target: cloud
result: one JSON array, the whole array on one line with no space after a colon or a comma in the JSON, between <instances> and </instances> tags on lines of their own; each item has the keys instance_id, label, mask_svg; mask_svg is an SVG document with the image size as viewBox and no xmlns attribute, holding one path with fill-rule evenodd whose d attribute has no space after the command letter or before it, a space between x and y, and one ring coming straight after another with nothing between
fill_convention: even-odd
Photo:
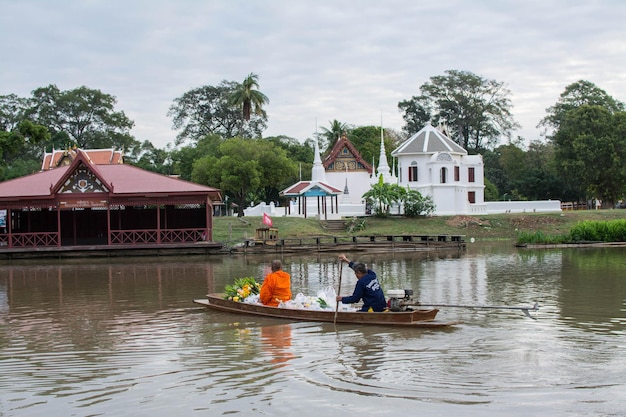
<instances>
[{"instance_id":1,"label":"cloud","mask_svg":"<svg viewBox=\"0 0 626 417\"><path fill-rule=\"evenodd\" d=\"M531 140L540 138L536 125L545 115L545 109L555 103L567 84L583 79L591 81L620 101L626 98L625 16L626 3L614 0L580 1L557 0L547 1L481 1L443 0L428 3L405 0L372 1L272 0L253 2L240 0L222 1L109 0L75 1L0 0L0 22L4 33L0 41L5 63L0 68L0 94L14 93L26 97L36 88L53 84L64 90L84 85L116 96L119 106L135 123L134 136L162 147L176 138L167 111L175 98L198 86L219 84L223 80L241 81L252 71L260 76L260 89L270 98L267 136L282 134L304 140L333 119L355 125L378 125L382 116L384 126L398 130L404 125L396 104L418 93L420 85L450 69L466 70L506 84L512 94L513 114L522 127L516 134Z\"/></svg>"}]
</instances>

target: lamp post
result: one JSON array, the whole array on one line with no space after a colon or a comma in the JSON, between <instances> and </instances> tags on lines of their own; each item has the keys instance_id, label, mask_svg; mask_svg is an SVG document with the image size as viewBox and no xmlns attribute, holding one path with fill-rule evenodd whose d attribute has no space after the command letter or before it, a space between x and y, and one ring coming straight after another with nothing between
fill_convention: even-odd
<instances>
[{"instance_id":1,"label":"lamp post","mask_svg":"<svg viewBox=\"0 0 626 417\"><path fill-rule=\"evenodd\" d=\"M503 201L506 201L506 196L507 198L508 193L505 193L503 196Z\"/></svg>"},{"instance_id":2,"label":"lamp post","mask_svg":"<svg viewBox=\"0 0 626 417\"><path fill-rule=\"evenodd\" d=\"M226 216L229 216L229 209L228 205L229 197L228 195L225 196L226 212Z\"/></svg>"}]
</instances>

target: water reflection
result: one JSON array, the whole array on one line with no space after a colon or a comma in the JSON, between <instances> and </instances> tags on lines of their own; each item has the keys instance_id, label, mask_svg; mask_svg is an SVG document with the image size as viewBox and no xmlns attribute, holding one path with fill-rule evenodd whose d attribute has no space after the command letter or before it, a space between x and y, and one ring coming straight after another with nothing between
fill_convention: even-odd
<instances>
[{"instance_id":1,"label":"water reflection","mask_svg":"<svg viewBox=\"0 0 626 417\"><path fill-rule=\"evenodd\" d=\"M384 288L412 288L423 302L458 304L542 304L536 322L515 311L441 309L441 320L464 320L466 324L447 330L411 329L290 322L209 311L190 303L192 299L221 289L235 278L252 275L260 279L271 259L252 257L188 258L179 260L141 259L107 262L54 262L46 267L26 262L2 265L0 275L0 415L36 416L53 409L56 415L188 415L199 414L290 415L294 413L334 415L406 413L407 407L419 406L423 413L446 415L620 415L624 406L618 402L626 380L626 360L621 353L626 345L625 318L624 250L619 248L590 250L518 250L501 246L468 248L467 254L352 254L377 272ZM293 275L293 291L312 295L328 285L337 288L340 270L335 254L283 257L284 268ZM347 269L342 272L342 293L351 293L356 278Z\"/></svg>"}]
</instances>

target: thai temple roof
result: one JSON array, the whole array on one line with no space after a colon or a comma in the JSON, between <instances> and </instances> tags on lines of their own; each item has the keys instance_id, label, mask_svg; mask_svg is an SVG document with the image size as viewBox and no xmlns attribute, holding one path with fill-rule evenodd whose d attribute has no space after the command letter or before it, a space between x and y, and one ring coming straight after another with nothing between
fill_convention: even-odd
<instances>
[{"instance_id":1,"label":"thai temple roof","mask_svg":"<svg viewBox=\"0 0 626 417\"><path fill-rule=\"evenodd\" d=\"M416 154L433 154L441 152L447 152L455 154L467 155L467 151L462 147L448 137L438 129L427 123L425 127L405 141L392 152L392 156L397 157L401 155Z\"/></svg>"},{"instance_id":2,"label":"thai temple roof","mask_svg":"<svg viewBox=\"0 0 626 417\"><path fill-rule=\"evenodd\" d=\"M371 165L364 160L357 149L355 147L349 140L344 132L341 137L335 144L329 153L325 158L323 162L323 167L326 169L338 159L342 154L342 152L345 148L349 154L353 157L360 166L370 174L374 171Z\"/></svg>"},{"instance_id":3,"label":"thai temple roof","mask_svg":"<svg viewBox=\"0 0 626 417\"><path fill-rule=\"evenodd\" d=\"M43 171L53 169L62 166L71 164L78 154L78 148L70 148L72 149L58 150L53 149L50 153L44 153L41 170ZM80 150L91 164L98 165L108 165L123 164L123 152L112 149L90 149L88 150Z\"/></svg>"}]
</instances>

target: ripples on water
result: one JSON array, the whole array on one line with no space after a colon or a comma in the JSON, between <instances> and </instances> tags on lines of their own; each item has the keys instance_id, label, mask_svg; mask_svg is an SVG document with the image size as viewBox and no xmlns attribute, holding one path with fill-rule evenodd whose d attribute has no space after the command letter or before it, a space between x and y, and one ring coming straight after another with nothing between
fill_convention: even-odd
<instances>
[{"instance_id":1,"label":"ripples on water","mask_svg":"<svg viewBox=\"0 0 626 417\"><path fill-rule=\"evenodd\" d=\"M442 309L439 316L443 320L465 319L465 324L447 330L407 329L288 322L212 312L191 304L191 300L230 282L235 277L261 274L267 262L236 259L215 262L55 266L47 268L16 266L0 271L0 408L0 416L49 416L264 415L338 416L412 414L506 416L551 415L560 416L623 415L623 392L626 383L625 330L623 263L610 255L509 251L435 259L395 255L386 260L364 257L379 274L385 288L414 288L422 301L470 304L543 304L534 322L517 311ZM294 288L311 294L327 285L337 286L338 272L334 259L300 259L284 260L294 279ZM355 278L343 270L344 293L350 291ZM595 262L603 266L600 275L591 275L585 265ZM579 256L588 256L587 263L579 261Z\"/></svg>"}]
</instances>

